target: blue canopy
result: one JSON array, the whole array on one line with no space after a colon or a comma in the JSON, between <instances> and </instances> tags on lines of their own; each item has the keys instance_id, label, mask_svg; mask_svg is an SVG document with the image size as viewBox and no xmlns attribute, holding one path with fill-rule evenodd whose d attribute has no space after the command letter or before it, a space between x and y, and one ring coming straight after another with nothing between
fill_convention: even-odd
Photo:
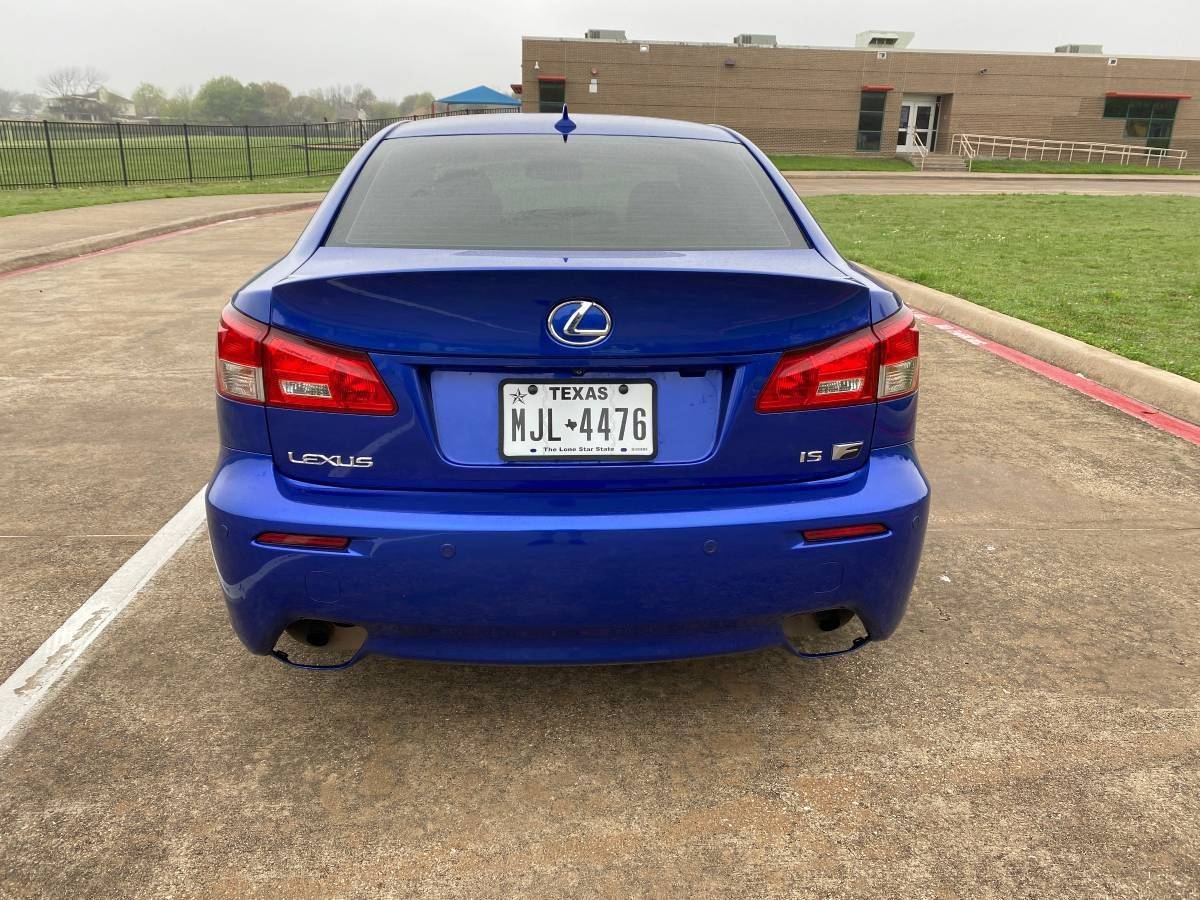
<instances>
[{"instance_id":1,"label":"blue canopy","mask_svg":"<svg viewBox=\"0 0 1200 900\"><path fill-rule=\"evenodd\" d=\"M437 103L452 105L468 105L505 106L516 107L521 105L521 101L486 86L481 85L438 99Z\"/></svg>"}]
</instances>

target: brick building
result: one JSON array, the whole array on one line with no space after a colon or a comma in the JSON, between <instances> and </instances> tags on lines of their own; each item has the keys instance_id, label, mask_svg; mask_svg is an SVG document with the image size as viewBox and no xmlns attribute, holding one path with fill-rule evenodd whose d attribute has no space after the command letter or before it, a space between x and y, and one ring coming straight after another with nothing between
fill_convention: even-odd
<instances>
[{"instance_id":1,"label":"brick building","mask_svg":"<svg viewBox=\"0 0 1200 900\"><path fill-rule=\"evenodd\" d=\"M771 152L889 155L915 152L922 143L936 153L950 152L952 136L960 133L1187 149L1186 167L1200 167L1200 98L1200 59L1112 56L1093 45L1066 45L1048 53L970 52L911 49L905 32L863 32L855 48L782 47L769 35L740 35L727 45L626 40L622 32L591 32L584 39L529 37L522 38L522 95L524 111L557 111L565 99L573 111L669 117L729 125Z\"/></svg>"}]
</instances>

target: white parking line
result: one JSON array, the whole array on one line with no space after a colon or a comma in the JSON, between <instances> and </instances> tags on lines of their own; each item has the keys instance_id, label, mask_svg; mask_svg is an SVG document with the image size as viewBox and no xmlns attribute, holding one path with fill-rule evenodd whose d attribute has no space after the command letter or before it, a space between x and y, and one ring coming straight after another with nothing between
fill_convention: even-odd
<instances>
[{"instance_id":1,"label":"white parking line","mask_svg":"<svg viewBox=\"0 0 1200 900\"><path fill-rule=\"evenodd\" d=\"M0 748L4 747L13 730L70 670L73 664L81 655L196 530L204 519L203 488L131 557L26 660L0 687Z\"/></svg>"}]
</instances>

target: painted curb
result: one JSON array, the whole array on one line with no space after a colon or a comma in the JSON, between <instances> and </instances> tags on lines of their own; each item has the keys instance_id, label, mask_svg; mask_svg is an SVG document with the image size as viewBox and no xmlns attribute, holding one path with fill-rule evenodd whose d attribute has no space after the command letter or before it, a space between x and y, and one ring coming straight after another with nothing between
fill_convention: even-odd
<instances>
[{"instance_id":1,"label":"painted curb","mask_svg":"<svg viewBox=\"0 0 1200 900\"><path fill-rule=\"evenodd\" d=\"M309 198L266 204L258 204L212 213L159 222L149 225L46 246L38 250L0 257L0 274L88 254L176 231L242 218L280 212L295 211L315 207L320 201Z\"/></svg>"},{"instance_id":2,"label":"painted curb","mask_svg":"<svg viewBox=\"0 0 1200 900\"><path fill-rule=\"evenodd\" d=\"M1039 326L978 305L964 299L855 263L882 284L901 295L906 302L920 310L945 319L976 332L982 336L1088 378L1191 423L1200 424L1200 383L1127 358Z\"/></svg>"}]
</instances>

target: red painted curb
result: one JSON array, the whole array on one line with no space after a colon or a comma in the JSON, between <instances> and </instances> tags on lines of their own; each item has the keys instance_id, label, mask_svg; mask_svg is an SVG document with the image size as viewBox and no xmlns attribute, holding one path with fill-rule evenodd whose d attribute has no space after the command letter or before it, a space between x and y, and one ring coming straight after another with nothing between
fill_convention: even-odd
<instances>
[{"instance_id":1,"label":"red painted curb","mask_svg":"<svg viewBox=\"0 0 1200 900\"><path fill-rule=\"evenodd\" d=\"M914 313L919 321L959 338L976 347L1079 392L1161 430L1200 446L1200 427L1100 384L1092 380L983 337L967 329L933 315L914 308Z\"/></svg>"},{"instance_id":2,"label":"red painted curb","mask_svg":"<svg viewBox=\"0 0 1200 900\"><path fill-rule=\"evenodd\" d=\"M15 269L0 273L0 280L19 275L60 267L91 258L126 250L187 234L193 233L231 223L251 220L264 217L304 211L316 207L318 202L310 205L239 216L194 226L185 227L91 251L59 259Z\"/></svg>"}]
</instances>

